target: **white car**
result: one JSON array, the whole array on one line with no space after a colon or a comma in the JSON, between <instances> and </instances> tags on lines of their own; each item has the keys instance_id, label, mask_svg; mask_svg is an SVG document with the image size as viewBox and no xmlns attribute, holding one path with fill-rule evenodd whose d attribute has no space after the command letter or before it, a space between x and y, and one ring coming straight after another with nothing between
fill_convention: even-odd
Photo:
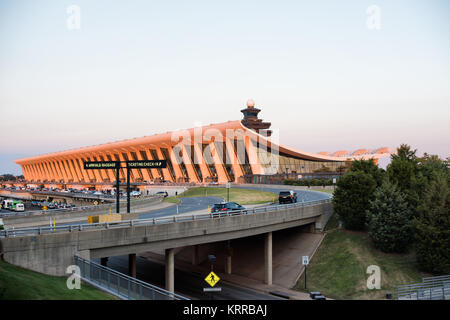
<instances>
[{"instance_id":1,"label":"white car","mask_svg":"<svg viewBox=\"0 0 450 320\"><path fill-rule=\"evenodd\" d=\"M139 191L132 191L131 193L130 191L130 196L140 196L141 194L141 192Z\"/></svg>"},{"instance_id":2,"label":"white car","mask_svg":"<svg viewBox=\"0 0 450 320\"><path fill-rule=\"evenodd\" d=\"M97 191L92 194L96 195L103 195L103 193L101 191Z\"/></svg>"}]
</instances>

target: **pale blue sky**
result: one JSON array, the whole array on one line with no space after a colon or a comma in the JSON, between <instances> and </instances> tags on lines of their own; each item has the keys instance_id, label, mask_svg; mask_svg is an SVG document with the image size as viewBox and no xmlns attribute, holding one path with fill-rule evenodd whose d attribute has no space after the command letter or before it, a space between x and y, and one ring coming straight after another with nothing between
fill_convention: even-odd
<instances>
[{"instance_id":1,"label":"pale blue sky","mask_svg":"<svg viewBox=\"0 0 450 320\"><path fill-rule=\"evenodd\" d=\"M309 152L334 151L341 149L392 147L407 143L422 151L449 157L450 128L450 2L433 0L353 1L132 1L91 0L85 1L0 0L0 172L21 172L11 161L18 156L40 154L191 127L198 123L206 124L238 119L247 99L253 98L262 110L261 116L279 130L281 143ZM70 30L65 26L69 15L66 10L72 4L81 8L81 30ZM367 29L367 7L377 5L381 10L381 30Z\"/></svg>"}]
</instances>

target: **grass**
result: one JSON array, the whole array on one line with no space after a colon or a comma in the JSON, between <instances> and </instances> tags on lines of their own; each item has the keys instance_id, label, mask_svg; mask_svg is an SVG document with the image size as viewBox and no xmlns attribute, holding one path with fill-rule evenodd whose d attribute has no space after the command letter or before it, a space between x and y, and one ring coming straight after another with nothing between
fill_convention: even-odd
<instances>
[{"instance_id":1,"label":"grass","mask_svg":"<svg viewBox=\"0 0 450 320\"><path fill-rule=\"evenodd\" d=\"M353 232L337 228L337 219L333 216L329 223L326 237L317 251L307 268L307 291L319 291L328 297L335 299L384 299L387 292L395 294L396 285L420 282L424 275L419 272L413 253L401 254L387 254L373 248L367 233L363 232ZM366 273L367 267L371 265L379 266L381 271L381 289L368 290L367 285L367 280L370 275ZM304 273L293 289L304 291Z\"/></svg>"},{"instance_id":2,"label":"grass","mask_svg":"<svg viewBox=\"0 0 450 320\"><path fill-rule=\"evenodd\" d=\"M67 277L56 277L43 274L12 265L0 260L0 300L111 300L116 298L97 289L83 282L82 281L80 290L75 289L71 290L66 287Z\"/></svg>"},{"instance_id":3,"label":"grass","mask_svg":"<svg viewBox=\"0 0 450 320\"><path fill-rule=\"evenodd\" d=\"M270 192L254 190L238 188L229 188L229 200L236 202L242 205L249 204L259 204L263 203L272 202L277 199L277 194ZM195 187L197 188L192 188L179 195L179 197L196 197L213 196L220 197L226 200L227 198L227 189L218 187Z\"/></svg>"},{"instance_id":4,"label":"grass","mask_svg":"<svg viewBox=\"0 0 450 320\"><path fill-rule=\"evenodd\" d=\"M176 196L170 196L166 197L163 201L163 202L174 203L178 203L180 202L180 198L179 200Z\"/></svg>"}]
</instances>

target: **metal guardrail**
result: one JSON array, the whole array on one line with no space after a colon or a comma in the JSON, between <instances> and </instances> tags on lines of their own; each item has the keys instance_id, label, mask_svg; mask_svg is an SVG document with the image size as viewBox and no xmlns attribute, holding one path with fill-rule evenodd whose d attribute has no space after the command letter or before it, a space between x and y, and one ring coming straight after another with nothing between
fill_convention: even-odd
<instances>
[{"instance_id":1,"label":"metal guardrail","mask_svg":"<svg viewBox=\"0 0 450 320\"><path fill-rule=\"evenodd\" d=\"M300 202L288 204L274 205L256 208L223 212L209 213L192 215L174 216L144 219L127 220L114 222L109 222L86 224L55 226L36 227L28 228L9 229L0 231L0 237L4 237L29 236L60 232L71 232L107 229L140 226L178 222L219 218L233 216L248 214L255 214L263 212L271 212L306 206L311 206L331 202L331 199L323 199L321 200L315 200L304 202Z\"/></svg>"},{"instance_id":2,"label":"metal guardrail","mask_svg":"<svg viewBox=\"0 0 450 320\"><path fill-rule=\"evenodd\" d=\"M76 255L74 258L75 263L80 269L81 275L81 279L90 284L99 288L124 300L189 300L188 298L142 281L124 274L112 269L89 260L84 259Z\"/></svg>"},{"instance_id":3,"label":"metal guardrail","mask_svg":"<svg viewBox=\"0 0 450 320\"><path fill-rule=\"evenodd\" d=\"M398 300L450 300L450 275L444 275L446 276L431 277L423 278L421 283L397 286L396 291L396 295Z\"/></svg>"}]
</instances>

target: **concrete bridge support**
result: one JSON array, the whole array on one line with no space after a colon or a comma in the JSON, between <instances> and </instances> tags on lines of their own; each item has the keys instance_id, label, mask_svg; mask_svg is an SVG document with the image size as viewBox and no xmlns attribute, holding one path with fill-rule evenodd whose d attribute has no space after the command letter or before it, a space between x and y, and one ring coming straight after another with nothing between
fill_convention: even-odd
<instances>
[{"instance_id":1,"label":"concrete bridge support","mask_svg":"<svg viewBox=\"0 0 450 320\"><path fill-rule=\"evenodd\" d=\"M269 285L272 285L272 232L265 233L264 257L265 265L264 270L265 275L264 282Z\"/></svg>"},{"instance_id":2,"label":"concrete bridge support","mask_svg":"<svg viewBox=\"0 0 450 320\"><path fill-rule=\"evenodd\" d=\"M232 266L232 249L230 244L230 240L228 240L227 243L227 247L226 249L227 253L225 267L225 271L227 274L231 274Z\"/></svg>"},{"instance_id":3,"label":"concrete bridge support","mask_svg":"<svg viewBox=\"0 0 450 320\"><path fill-rule=\"evenodd\" d=\"M108 257L102 257L100 260L102 266L108 267L107 266Z\"/></svg>"},{"instance_id":4,"label":"concrete bridge support","mask_svg":"<svg viewBox=\"0 0 450 320\"><path fill-rule=\"evenodd\" d=\"M134 253L130 254L129 255L129 275L134 278L136 278L136 254Z\"/></svg>"},{"instance_id":5,"label":"concrete bridge support","mask_svg":"<svg viewBox=\"0 0 450 320\"><path fill-rule=\"evenodd\" d=\"M198 265L199 263L199 245L195 245L193 246L192 257L192 265Z\"/></svg>"},{"instance_id":6,"label":"concrete bridge support","mask_svg":"<svg viewBox=\"0 0 450 320\"><path fill-rule=\"evenodd\" d=\"M165 278L166 290L171 291L169 292L174 292L174 249L172 248L170 249L166 249L165 252Z\"/></svg>"}]
</instances>

